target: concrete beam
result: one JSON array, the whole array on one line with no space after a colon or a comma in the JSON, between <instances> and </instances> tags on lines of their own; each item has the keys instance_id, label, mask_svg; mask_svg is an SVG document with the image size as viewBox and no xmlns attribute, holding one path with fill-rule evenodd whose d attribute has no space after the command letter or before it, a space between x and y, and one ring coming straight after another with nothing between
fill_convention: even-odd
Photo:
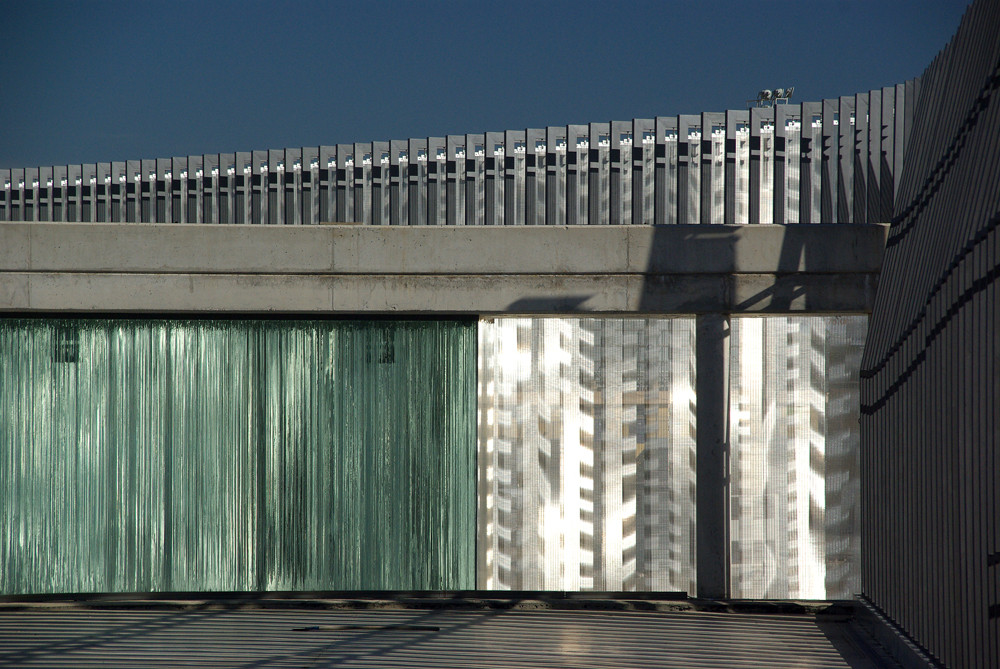
<instances>
[{"instance_id":1,"label":"concrete beam","mask_svg":"<svg viewBox=\"0 0 1000 669\"><path fill-rule=\"evenodd\" d=\"M147 313L193 312L525 314L554 313L606 314L867 312L872 306L885 234L884 226L827 225L757 226L402 227L338 226L280 227L203 225L0 223L0 312L99 311Z\"/></svg>"}]
</instances>

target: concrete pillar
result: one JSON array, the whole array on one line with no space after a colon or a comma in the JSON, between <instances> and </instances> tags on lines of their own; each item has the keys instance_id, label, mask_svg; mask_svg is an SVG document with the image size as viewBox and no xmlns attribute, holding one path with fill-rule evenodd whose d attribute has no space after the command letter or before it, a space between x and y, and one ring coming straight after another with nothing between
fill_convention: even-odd
<instances>
[{"instance_id":1,"label":"concrete pillar","mask_svg":"<svg viewBox=\"0 0 1000 669\"><path fill-rule=\"evenodd\" d=\"M730 326L728 314L712 313L697 316L696 331L696 358L697 482L696 561L697 565L697 596L703 598L723 598L729 595L728 523L729 494L728 487L729 373L729 342Z\"/></svg>"}]
</instances>

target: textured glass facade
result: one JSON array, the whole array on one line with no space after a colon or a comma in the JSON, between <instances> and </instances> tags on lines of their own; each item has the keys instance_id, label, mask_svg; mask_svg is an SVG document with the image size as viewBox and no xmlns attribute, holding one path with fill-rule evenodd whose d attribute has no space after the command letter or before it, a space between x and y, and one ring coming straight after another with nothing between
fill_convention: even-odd
<instances>
[{"instance_id":1,"label":"textured glass facade","mask_svg":"<svg viewBox=\"0 0 1000 669\"><path fill-rule=\"evenodd\" d=\"M694 591L695 484L694 319L542 318L502 318L479 323L479 503L478 586L485 589Z\"/></svg>"},{"instance_id":2,"label":"textured glass facade","mask_svg":"<svg viewBox=\"0 0 1000 669\"><path fill-rule=\"evenodd\" d=\"M423 589L696 591L696 320L689 318L500 318L479 321L380 321L7 319L0 321L0 593ZM858 590L858 369L868 321L866 316L732 318L729 341L729 571L733 598L848 598Z\"/></svg>"},{"instance_id":3,"label":"textured glass facade","mask_svg":"<svg viewBox=\"0 0 1000 669\"><path fill-rule=\"evenodd\" d=\"M336 589L456 589L474 586L475 500L475 323L469 322L42 320L0 320L0 593Z\"/></svg>"},{"instance_id":4,"label":"textured glass facade","mask_svg":"<svg viewBox=\"0 0 1000 669\"><path fill-rule=\"evenodd\" d=\"M867 316L732 318L730 356L731 590L734 598L850 599L859 589L859 481L858 470L859 368L868 322Z\"/></svg>"}]
</instances>

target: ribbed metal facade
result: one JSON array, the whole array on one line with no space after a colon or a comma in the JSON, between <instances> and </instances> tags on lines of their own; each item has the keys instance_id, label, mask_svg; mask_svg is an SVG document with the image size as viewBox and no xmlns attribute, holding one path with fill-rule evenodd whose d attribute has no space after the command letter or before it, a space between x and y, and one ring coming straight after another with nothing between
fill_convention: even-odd
<instances>
[{"instance_id":1,"label":"ribbed metal facade","mask_svg":"<svg viewBox=\"0 0 1000 669\"><path fill-rule=\"evenodd\" d=\"M955 37L923 74L878 293L862 367L863 592L871 602L948 667L1000 667L1000 317L997 281L1000 255L1000 2L981 0L970 6Z\"/></svg>"},{"instance_id":2,"label":"ribbed metal facade","mask_svg":"<svg viewBox=\"0 0 1000 669\"><path fill-rule=\"evenodd\" d=\"M914 81L835 99L742 110L440 137L76 165L0 170L0 220L25 221L305 224L335 221L382 225L514 225L887 222L893 209L918 83Z\"/></svg>"}]
</instances>

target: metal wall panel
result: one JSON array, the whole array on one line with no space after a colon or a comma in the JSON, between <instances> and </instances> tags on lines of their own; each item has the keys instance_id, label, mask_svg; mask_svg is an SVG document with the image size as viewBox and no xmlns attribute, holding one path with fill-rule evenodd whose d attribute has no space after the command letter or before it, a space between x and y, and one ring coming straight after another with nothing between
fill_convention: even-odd
<instances>
[{"instance_id":1,"label":"metal wall panel","mask_svg":"<svg viewBox=\"0 0 1000 669\"><path fill-rule=\"evenodd\" d=\"M23 183L22 210L27 221L37 221L38 209L37 205L39 185L38 178L38 168L29 167L24 169Z\"/></svg>"},{"instance_id":2,"label":"metal wall panel","mask_svg":"<svg viewBox=\"0 0 1000 669\"><path fill-rule=\"evenodd\" d=\"M186 222L205 223L204 217L204 170L203 155L194 155L187 158L188 169L187 186L187 197Z\"/></svg>"},{"instance_id":3,"label":"metal wall panel","mask_svg":"<svg viewBox=\"0 0 1000 669\"><path fill-rule=\"evenodd\" d=\"M428 198L427 185L427 139L409 139L407 151L408 159L407 177L408 197L408 210L407 225L427 225L427 202ZM354 219L343 218L345 221Z\"/></svg>"},{"instance_id":4,"label":"metal wall panel","mask_svg":"<svg viewBox=\"0 0 1000 669\"><path fill-rule=\"evenodd\" d=\"M107 186L108 202L108 220L111 222L124 222L125 196L125 187L127 183L126 168L126 162L112 162L110 166L108 188Z\"/></svg>"},{"instance_id":5,"label":"metal wall panel","mask_svg":"<svg viewBox=\"0 0 1000 669\"><path fill-rule=\"evenodd\" d=\"M92 220L95 222L106 222L110 221L110 190L112 181L111 168L111 163L97 163L95 172L96 176L96 187L94 190ZM29 220L34 220L32 214L26 211L26 217ZM29 172L26 168L26 177Z\"/></svg>"},{"instance_id":6,"label":"metal wall panel","mask_svg":"<svg viewBox=\"0 0 1000 669\"><path fill-rule=\"evenodd\" d=\"M570 225L587 224L589 215L588 177L590 138L588 125L569 125L566 130L567 134L566 153L567 176L566 199L566 209L567 213L566 224Z\"/></svg>"},{"instance_id":7,"label":"metal wall panel","mask_svg":"<svg viewBox=\"0 0 1000 669\"><path fill-rule=\"evenodd\" d=\"M368 146L370 166L365 179L368 192L368 208L370 212L370 224L375 225L388 225L389 219L389 188L390 184L389 155L389 142L373 142Z\"/></svg>"},{"instance_id":8,"label":"metal wall panel","mask_svg":"<svg viewBox=\"0 0 1000 669\"><path fill-rule=\"evenodd\" d=\"M503 197L504 207L504 225L525 225L525 181L526 159L527 154L526 147L525 131L507 131L504 135L504 144L505 148L503 173L504 191Z\"/></svg>"},{"instance_id":9,"label":"metal wall panel","mask_svg":"<svg viewBox=\"0 0 1000 669\"><path fill-rule=\"evenodd\" d=\"M353 169L348 176L352 182L353 192L353 215L346 220L356 221L365 224L372 224L372 171L374 163L372 143L356 143L353 148L354 162Z\"/></svg>"},{"instance_id":10,"label":"metal wall panel","mask_svg":"<svg viewBox=\"0 0 1000 669\"><path fill-rule=\"evenodd\" d=\"M96 222L95 216L96 210L95 206L97 177L96 164L86 164L81 166L82 180L82 198L80 220L84 222Z\"/></svg>"},{"instance_id":11,"label":"metal wall panel","mask_svg":"<svg viewBox=\"0 0 1000 669\"><path fill-rule=\"evenodd\" d=\"M158 189L161 184L158 177L156 160L141 160L140 165L140 201L139 222L156 222Z\"/></svg>"},{"instance_id":12,"label":"metal wall panel","mask_svg":"<svg viewBox=\"0 0 1000 669\"><path fill-rule=\"evenodd\" d=\"M790 105L785 105L778 105L773 108L774 118L772 129L773 159L771 178L763 182L771 184L771 222L779 224L787 223L786 198L787 157L788 151L787 143L790 118Z\"/></svg>"},{"instance_id":13,"label":"metal wall panel","mask_svg":"<svg viewBox=\"0 0 1000 669\"><path fill-rule=\"evenodd\" d=\"M466 205L465 201L466 187L466 139L464 135L449 135L446 139L446 199L447 217L445 223L452 226L466 224Z\"/></svg>"},{"instance_id":14,"label":"metal wall panel","mask_svg":"<svg viewBox=\"0 0 1000 669\"><path fill-rule=\"evenodd\" d=\"M822 110L822 151L821 218L819 222L836 221L848 222L841 218L839 214L839 187L840 163L839 100L824 100Z\"/></svg>"},{"instance_id":15,"label":"metal wall panel","mask_svg":"<svg viewBox=\"0 0 1000 669\"><path fill-rule=\"evenodd\" d=\"M284 189L283 184L286 173L284 150L268 150L266 154L266 158L261 175L261 224L278 225L283 224L284 206Z\"/></svg>"},{"instance_id":16,"label":"metal wall panel","mask_svg":"<svg viewBox=\"0 0 1000 669\"><path fill-rule=\"evenodd\" d=\"M319 175L318 180L319 222L330 222L336 220L336 194L335 190L336 168L335 147L325 146L319 146Z\"/></svg>"},{"instance_id":17,"label":"metal wall panel","mask_svg":"<svg viewBox=\"0 0 1000 669\"><path fill-rule=\"evenodd\" d=\"M302 192L300 198L300 218L303 225L317 225L320 221L321 181L320 176L321 168L319 147L315 146L301 148L301 173ZM384 196L389 197L387 188ZM386 168L386 180L388 173ZM386 218L388 213L386 209Z\"/></svg>"},{"instance_id":18,"label":"metal wall panel","mask_svg":"<svg viewBox=\"0 0 1000 669\"><path fill-rule=\"evenodd\" d=\"M722 224L725 220L726 195L725 180L725 115L721 113L702 113L701 118L702 135L700 169L700 224Z\"/></svg>"},{"instance_id":19,"label":"metal wall panel","mask_svg":"<svg viewBox=\"0 0 1000 669\"><path fill-rule=\"evenodd\" d=\"M67 207L65 211L66 216L66 220L72 221L83 220L81 212L82 208L82 166L78 165L71 165L67 167Z\"/></svg>"},{"instance_id":20,"label":"metal wall panel","mask_svg":"<svg viewBox=\"0 0 1000 669\"><path fill-rule=\"evenodd\" d=\"M855 106L851 124L853 135L852 154L853 184L852 188L854 208L853 206L852 223L866 223L868 211L868 192L866 178L870 174L869 163L869 94L858 93L855 97Z\"/></svg>"},{"instance_id":21,"label":"metal wall panel","mask_svg":"<svg viewBox=\"0 0 1000 669\"><path fill-rule=\"evenodd\" d=\"M799 223L818 223L821 219L822 185L822 103L815 102L801 104L800 164L799 215Z\"/></svg>"},{"instance_id":22,"label":"metal wall panel","mask_svg":"<svg viewBox=\"0 0 1000 669\"><path fill-rule=\"evenodd\" d=\"M799 105L785 104L776 108L776 115L779 110L784 110L783 117L784 139L785 147L783 159L783 174L781 180L775 179L775 188L781 188L780 198L776 198L776 203L780 199L783 212L782 216L776 218L775 222L786 224L796 224L800 222L800 202L802 186L801 179L801 150L802 122L801 109ZM776 156L776 165L778 160Z\"/></svg>"},{"instance_id":23,"label":"metal wall panel","mask_svg":"<svg viewBox=\"0 0 1000 669\"><path fill-rule=\"evenodd\" d=\"M24 195L24 170L19 168L10 170L9 206L9 214L13 220L24 220L22 206Z\"/></svg>"},{"instance_id":24,"label":"metal wall panel","mask_svg":"<svg viewBox=\"0 0 1000 669\"><path fill-rule=\"evenodd\" d=\"M867 171L864 181L867 192L865 222L885 222L885 218L879 219L881 190L880 186L881 176L882 106L882 90L873 90L868 93L868 109L867 156L864 161Z\"/></svg>"},{"instance_id":25,"label":"metal wall panel","mask_svg":"<svg viewBox=\"0 0 1000 669\"><path fill-rule=\"evenodd\" d=\"M51 200L53 192L53 167L40 167L38 170L38 181L39 183L37 208L38 206L37 220L42 221L50 221L52 202Z\"/></svg>"},{"instance_id":26,"label":"metal wall panel","mask_svg":"<svg viewBox=\"0 0 1000 669\"><path fill-rule=\"evenodd\" d=\"M546 131L542 129L527 129L525 135L526 156L525 161L525 224L530 225L544 225L546 212Z\"/></svg>"},{"instance_id":27,"label":"metal wall panel","mask_svg":"<svg viewBox=\"0 0 1000 669\"><path fill-rule=\"evenodd\" d=\"M164 223L170 221L169 214L171 206L170 195L169 197L170 180L168 176L171 172L171 165L169 159L156 159L155 164L156 175L155 188L155 207L153 211L153 222Z\"/></svg>"},{"instance_id":28,"label":"metal wall panel","mask_svg":"<svg viewBox=\"0 0 1000 669\"><path fill-rule=\"evenodd\" d=\"M408 192L407 179L408 163L407 142L399 140L391 140L389 144L389 225L406 225L408 218Z\"/></svg>"},{"instance_id":29,"label":"metal wall panel","mask_svg":"<svg viewBox=\"0 0 1000 669\"><path fill-rule=\"evenodd\" d=\"M749 129L750 115L749 111L728 111L726 117L725 215L724 224L746 224L749 220L750 146L750 134Z\"/></svg>"},{"instance_id":30,"label":"metal wall panel","mask_svg":"<svg viewBox=\"0 0 1000 669\"><path fill-rule=\"evenodd\" d=\"M124 221L131 223L139 222L141 186L141 161L131 160L126 162L124 171L125 181L123 186L124 192Z\"/></svg>"},{"instance_id":31,"label":"metal wall panel","mask_svg":"<svg viewBox=\"0 0 1000 669\"><path fill-rule=\"evenodd\" d=\"M696 224L700 222L700 164L701 142L701 116L691 115L679 115L677 121L677 179L676 202L677 209L676 220L677 224Z\"/></svg>"},{"instance_id":32,"label":"metal wall panel","mask_svg":"<svg viewBox=\"0 0 1000 669\"><path fill-rule=\"evenodd\" d=\"M855 132L855 98L851 96L842 96L839 100L838 123L839 145L837 183L837 214L839 222L852 223L857 223L854 198Z\"/></svg>"},{"instance_id":33,"label":"metal wall panel","mask_svg":"<svg viewBox=\"0 0 1000 669\"><path fill-rule=\"evenodd\" d=\"M171 161L171 179L168 191L171 204L171 213L168 222L179 223L186 221L186 217L187 165L187 157L174 157Z\"/></svg>"},{"instance_id":34,"label":"metal wall panel","mask_svg":"<svg viewBox=\"0 0 1000 669\"><path fill-rule=\"evenodd\" d=\"M764 145L764 134L766 126L765 122L764 109L755 108L750 110L750 140L749 163L748 224L758 224L763 222L761 209L762 205L761 197L764 183L763 164L766 156L761 152Z\"/></svg>"},{"instance_id":35,"label":"metal wall panel","mask_svg":"<svg viewBox=\"0 0 1000 669\"><path fill-rule=\"evenodd\" d=\"M919 79L905 84L895 95L892 156L895 195L892 224L862 366L862 502L870 512L863 516L863 593L868 600L943 666L1000 666L1000 445L997 405L1000 316L997 284L1000 238L1000 4L981 0L972 3L951 43L942 50Z\"/></svg>"},{"instance_id":36,"label":"metal wall panel","mask_svg":"<svg viewBox=\"0 0 1000 669\"><path fill-rule=\"evenodd\" d=\"M568 129L563 127L547 127L546 132L546 183L545 187L546 203L546 225L565 225L567 221L567 188L568 180L567 163Z\"/></svg>"},{"instance_id":37,"label":"metal wall panel","mask_svg":"<svg viewBox=\"0 0 1000 669\"><path fill-rule=\"evenodd\" d=\"M634 119L632 130L632 173L631 177L632 189L631 205L632 203L631 223L637 225L652 225L655 219L655 166L656 144L655 123L654 119Z\"/></svg>"},{"instance_id":38,"label":"metal wall panel","mask_svg":"<svg viewBox=\"0 0 1000 669\"><path fill-rule=\"evenodd\" d=\"M631 156L633 144L632 122L620 122L614 121L610 123L609 180L609 196L608 221L623 225L632 224L632 181Z\"/></svg>"},{"instance_id":39,"label":"metal wall panel","mask_svg":"<svg viewBox=\"0 0 1000 669\"><path fill-rule=\"evenodd\" d=\"M94 165L96 182L68 216L69 201L60 206L60 218L69 220L310 225L321 220L380 225L531 225L848 222L887 217L896 196L918 82L914 81L837 100L720 112L476 134L247 152L138 161ZM54 168L42 167L23 183L13 178L4 202L5 219L52 217L55 186L46 185ZM209 170L217 164L217 180Z\"/></svg>"},{"instance_id":40,"label":"metal wall panel","mask_svg":"<svg viewBox=\"0 0 1000 669\"><path fill-rule=\"evenodd\" d=\"M11 169L2 169L0 172L0 183L2 183L3 190L0 194L0 220L15 220L12 215L11 205L12 195Z\"/></svg>"},{"instance_id":41,"label":"metal wall panel","mask_svg":"<svg viewBox=\"0 0 1000 669\"><path fill-rule=\"evenodd\" d=\"M586 156L582 155L587 174L587 201L586 218L580 221L592 225L607 225L610 220L610 179L611 127L610 123L590 123L589 128Z\"/></svg>"},{"instance_id":42,"label":"metal wall panel","mask_svg":"<svg viewBox=\"0 0 1000 669\"><path fill-rule=\"evenodd\" d=\"M335 170L331 176L336 194L336 206L333 220L340 222L354 221L353 175L354 159L354 145L338 144L335 150Z\"/></svg>"},{"instance_id":43,"label":"metal wall panel","mask_svg":"<svg viewBox=\"0 0 1000 669\"><path fill-rule=\"evenodd\" d=\"M485 178L486 164L486 155L485 151L486 139L485 134L466 135L466 157L465 161L466 177L466 192L465 196L466 208L466 225L484 225L486 220L485 198L486 184Z\"/></svg>"},{"instance_id":44,"label":"metal wall panel","mask_svg":"<svg viewBox=\"0 0 1000 669\"><path fill-rule=\"evenodd\" d=\"M52 207L50 220L55 222L66 220L66 215L68 199L68 189L67 166L54 166L52 174L53 186L51 193L51 197Z\"/></svg>"}]
</instances>

